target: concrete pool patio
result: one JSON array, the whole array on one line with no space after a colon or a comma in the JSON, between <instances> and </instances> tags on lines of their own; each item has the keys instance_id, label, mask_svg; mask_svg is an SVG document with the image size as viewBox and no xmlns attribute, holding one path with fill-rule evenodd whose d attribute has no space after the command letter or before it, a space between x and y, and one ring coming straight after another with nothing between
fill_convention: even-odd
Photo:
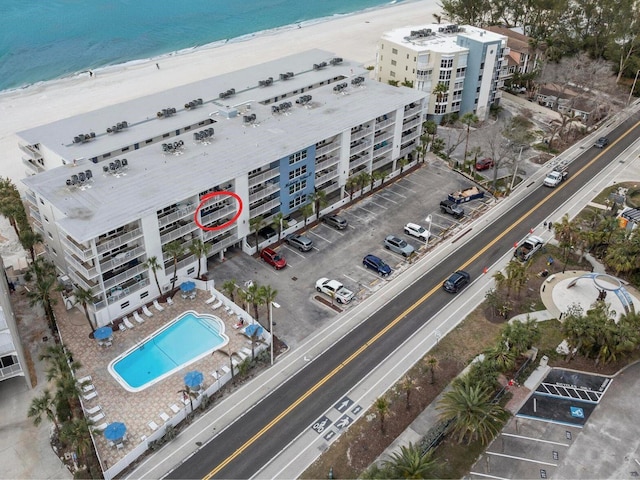
<instances>
[{"instance_id":1,"label":"concrete pool patio","mask_svg":"<svg viewBox=\"0 0 640 480\"><path fill-rule=\"evenodd\" d=\"M94 424L121 422L127 426L127 440L123 448L117 449L110 445L100 432L93 432L94 443L106 478L111 478L124 468L147 449L147 442L162 435L167 423L178 424L190 410L189 402L184 403L180 391L185 389L184 376L188 371L197 370L204 374L204 390L215 390L231 379L231 374L223 370L231 368L229 353L238 361L242 361L238 354L243 348L251 350L251 340L234 326L239 322L235 312L228 313L222 306L214 310L206 302L211 296L210 292L199 290L195 299L183 298L177 293L173 298L174 305L162 303L164 310L159 311L151 305L152 317L141 315L145 322L141 324L129 317L134 328L122 331L114 329L112 346L102 348L90 335L91 331L84 313L76 308L67 311L59 304L55 307L63 343L82 366L76 373L77 378L90 376L98 396L89 400L81 399L86 410L99 405L104 416ZM224 333L229 337L228 346L190 364L157 383L139 392L130 392L124 389L108 371L107 366L114 359L188 310L201 314L214 315L222 320L225 327ZM230 305L246 319L252 318L227 300ZM267 346L260 342L256 347L256 353ZM212 376L212 372L218 372L218 379ZM151 422L155 423L157 429L150 426ZM222 294L216 292L220 299Z\"/></svg>"}]
</instances>

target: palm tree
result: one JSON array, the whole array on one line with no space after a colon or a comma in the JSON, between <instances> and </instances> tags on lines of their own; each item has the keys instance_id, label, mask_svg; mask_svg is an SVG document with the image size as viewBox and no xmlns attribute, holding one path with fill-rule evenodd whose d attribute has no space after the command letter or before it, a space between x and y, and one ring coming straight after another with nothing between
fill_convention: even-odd
<instances>
[{"instance_id":1,"label":"palm tree","mask_svg":"<svg viewBox=\"0 0 640 480\"><path fill-rule=\"evenodd\" d=\"M317 188L315 192L309 195L309 200L313 203L316 216L318 220L320 217L320 211L323 207L327 205L326 193L322 190L317 190Z\"/></svg>"},{"instance_id":2,"label":"palm tree","mask_svg":"<svg viewBox=\"0 0 640 480\"><path fill-rule=\"evenodd\" d=\"M159 294L163 294L159 284L157 273L157 271L163 268L159 262L157 256L152 256L147 259L143 264L144 268L150 269L152 271L154 278Z\"/></svg>"},{"instance_id":3,"label":"palm tree","mask_svg":"<svg viewBox=\"0 0 640 480\"><path fill-rule=\"evenodd\" d=\"M260 215L250 219L249 222L250 231L254 233L255 242L256 248L256 253L258 253L259 244L258 231L265 226L265 219Z\"/></svg>"},{"instance_id":4,"label":"palm tree","mask_svg":"<svg viewBox=\"0 0 640 480\"><path fill-rule=\"evenodd\" d=\"M276 230L278 234L278 240L281 240L282 234L282 230L288 228L288 223L283 213L279 212L272 217L272 225Z\"/></svg>"},{"instance_id":5,"label":"palm tree","mask_svg":"<svg viewBox=\"0 0 640 480\"><path fill-rule=\"evenodd\" d=\"M35 274L36 278L32 290L28 292L29 306L42 305L52 334L55 334L56 327L55 322L55 316L53 310L53 306L55 303L55 299L51 297L51 290L57 287L56 272L55 265L49 261L43 258L37 258L29 267L29 273Z\"/></svg>"},{"instance_id":6,"label":"palm tree","mask_svg":"<svg viewBox=\"0 0 640 480\"><path fill-rule=\"evenodd\" d=\"M430 384L434 384L435 382L435 371L439 369L440 368L438 359L434 356L433 355L429 355L425 360L425 364L428 369L430 372L431 379L430 380Z\"/></svg>"},{"instance_id":7,"label":"palm tree","mask_svg":"<svg viewBox=\"0 0 640 480\"><path fill-rule=\"evenodd\" d=\"M40 233L35 232L29 228L21 231L19 239L21 244L25 250L29 251L31 258L32 262L35 261L35 246L43 241L43 239Z\"/></svg>"},{"instance_id":8,"label":"palm tree","mask_svg":"<svg viewBox=\"0 0 640 480\"><path fill-rule=\"evenodd\" d=\"M443 99L448 92L448 88L446 84L442 82L439 82L434 88L432 91L432 95L436 95L436 101L437 103L441 103Z\"/></svg>"},{"instance_id":9,"label":"palm tree","mask_svg":"<svg viewBox=\"0 0 640 480\"><path fill-rule=\"evenodd\" d=\"M0 178L0 214L8 219L11 226L13 227L17 237L20 238L20 230L19 225L29 228L25 209L18 190L9 178Z\"/></svg>"},{"instance_id":10,"label":"palm tree","mask_svg":"<svg viewBox=\"0 0 640 480\"><path fill-rule=\"evenodd\" d=\"M253 307L254 314L254 318L259 321L259 307L262 303L261 292L261 288L255 281L252 284L248 286L244 292L244 297L247 304Z\"/></svg>"},{"instance_id":11,"label":"palm tree","mask_svg":"<svg viewBox=\"0 0 640 480\"><path fill-rule=\"evenodd\" d=\"M470 126L478 123L479 119L473 112L466 112L459 121L464 125L466 125L466 134L465 147L464 152L463 161L466 161L468 148L468 144L470 132Z\"/></svg>"},{"instance_id":12,"label":"palm tree","mask_svg":"<svg viewBox=\"0 0 640 480\"><path fill-rule=\"evenodd\" d=\"M58 437L60 433L60 427L58 423L55 411L55 400L48 388L44 389L41 396L32 399L27 415L29 418L33 418L33 422L35 426L39 426L42 420L43 415L47 417L54 425Z\"/></svg>"},{"instance_id":13,"label":"palm tree","mask_svg":"<svg viewBox=\"0 0 640 480\"><path fill-rule=\"evenodd\" d=\"M389 409L389 401L384 397L379 397L375 402L375 407L380 417L380 428L382 433L385 434L385 425L384 421Z\"/></svg>"},{"instance_id":14,"label":"palm tree","mask_svg":"<svg viewBox=\"0 0 640 480\"><path fill-rule=\"evenodd\" d=\"M402 174L403 172L404 167L409 163L408 161L404 156L397 161L397 164L400 168L400 172L398 173Z\"/></svg>"},{"instance_id":15,"label":"palm tree","mask_svg":"<svg viewBox=\"0 0 640 480\"><path fill-rule=\"evenodd\" d=\"M415 382L411 377L407 375L403 379L400 383L400 387L403 392L404 390L406 402L406 409L409 410L410 408L410 395L415 387Z\"/></svg>"},{"instance_id":16,"label":"palm tree","mask_svg":"<svg viewBox=\"0 0 640 480\"><path fill-rule=\"evenodd\" d=\"M353 200L353 194L359 183L357 177L349 177L346 182L345 184L345 188L349 191L350 201Z\"/></svg>"},{"instance_id":17,"label":"palm tree","mask_svg":"<svg viewBox=\"0 0 640 480\"><path fill-rule=\"evenodd\" d=\"M211 248L211 244L205 242L199 238L195 238L189 246L189 252L193 255L198 259L198 263L197 278L200 279L201 275L201 258L206 257Z\"/></svg>"},{"instance_id":18,"label":"palm tree","mask_svg":"<svg viewBox=\"0 0 640 480\"><path fill-rule=\"evenodd\" d=\"M92 447L92 442L89 431L92 422L84 417L75 418L71 421L64 424L61 430L61 439L71 444L78 453L84 465L88 466L88 454Z\"/></svg>"},{"instance_id":19,"label":"palm tree","mask_svg":"<svg viewBox=\"0 0 640 480\"><path fill-rule=\"evenodd\" d=\"M305 204L300 208L300 212L303 216L304 220L304 224L306 227L308 218L312 216L313 214L313 206L310 204Z\"/></svg>"},{"instance_id":20,"label":"palm tree","mask_svg":"<svg viewBox=\"0 0 640 480\"><path fill-rule=\"evenodd\" d=\"M440 420L451 422L452 433L458 436L458 443L462 443L467 436L467 445L478 438L485 446L500 430L503 422L508 418L509 414L504 408L490 401L490 389L482 384L473 383L468 375L460 379L455 380L452 385L452 389L445 393L435 409L441 411Z\"/></svg>"},{"instance_id":21,"label":"palm tree","mask_svg":"<svg viewBox=\"0 0 640 480\"><path fill-rule=\"evenodd\" d=\"M192 389L185 385L182 389L177 392L177 393L182 395L184 399L188 398L189 399L190 407L190 412L191 414L194 410L193 403L193 399L197 398L198 397L198 393L192 390Z\"/></svg>"},{"instance_id":22,"label":"palm tree","mask_svg":"<svg viewBox=\"0 0 640 480\"><path fill-rule=\"evenodd\" d=\"M580 227L578 223L574 221L570 221L567 213L562 218L560 222L555 223L553 226L556 240L558 241L559 246L563 251L564 262L563 271L565 271L571 249L576 246Z\"/></svg>"},{"instance_id":23,"label":"palm tree","mask_svg":"<svg viewBox=\"0 0 640 480\"><path fill-rule=\"evenodd\" d=\"M385 176L386 176L384 172L377 170L371 174L371 190L373 190L373 187L376 181L380 180L384 181ZM382 186L382 182L381 185L379 186Z\"/></svg>"},{"instance_id":24,"label":"palm tree","mask_svg":"<svg viewBox=\"0 0 640 480\"><path fill-rule=\"evenodd\" d=\"M169 255L173 258L173 262L174 268L172 280L172 286L171 291L173 292L175 288L175 284L177 280L177 268L178 258L185 253L185 249L183 245L177 240L168 243L165 247L165 255Z\"/></svg>"},{"instance_id":25,"label":"palm tree","mask_svg":"<svg viewBox=\"0 0 640 480\"><path fill-rule=\"evenodd\" d=\"M271 305L275 300L278 294L278 291L269 285L260 287L260 295L264 302L267 306L267 309L269 325L272 325L272 310Z\"/></svg>"},{"instance_id":26,"label":"palm tree","mask_svg":"<svg viewBox=\"0 0 640 480\"><path fill-rule=\"evenodd\" d=\"M225 294L231 301L235 303L235 294L238 290L238 286L235 280L234 279L230 279L230 280L225 281L222 286L222 290Z\"/></svg>"},{"instance_id":27,"label":"palm tree","mask_svg":"<svg viewBox=\"0 0 640 480\"><path fill-rule=\"evenodd\" d=\"M95 332L95 328L91 319L89 315L88 306L89 302L93 304L93 296L92 291L79 286L76 287L73 293L75 297L75 301L74 306L78 304L82 305L86 318L90 326L92 333Z\"/></svg>"},{"instance_id":28,"label":"palm tree","mask_svg":"<svg viewBox=\"0 0 640 480\"><path fill-rule=\"evenodd\" d=\"M505 373L511 370L515 366L516 354L511 350L506 342L501 341L484 351L485 357L485 361L488 361L495 365L500 372Z\"/></svg>"},{"instance_id":29,"label":"palm tree","mask_svg":"<svg viewBox=\"0 0 640 480\"><path fill-rule=\"evenodd\" d=\"M360 195L362 196L364 193L364 189L369 182L370 180L370 174L366 171L362 170L356 177L358 181L358 183L361 189Z\"/></svg>"},{"instance_id":30,"label":"palm tree","mask_svg":"<svg viewBox=\"0 0 640 480\"><path fill-rule=\"evenodd\" d=\"M438 478L438 464L432 457L432 452L423 455L419 446L409 442L409 446L400 446L400 452L394 452L389 460L384 460L384 467L389 474L386 478L417 479Z\"/></svg>"}]
</instances>

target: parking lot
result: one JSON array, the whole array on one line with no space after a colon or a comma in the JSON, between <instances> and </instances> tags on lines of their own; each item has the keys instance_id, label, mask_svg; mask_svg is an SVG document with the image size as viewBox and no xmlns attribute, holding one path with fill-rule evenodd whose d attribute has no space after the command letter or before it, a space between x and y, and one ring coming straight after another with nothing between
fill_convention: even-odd
<instances>
[{"instance_id":1,"label":"parking lot","mask_svg":"<svg viewBox=\"0 0 640 480\"><path fill-rule=\"evenodd\" d=\"M337 311L315 299L319 295L315 289L316 280L323 277L338 280L355 293L355 299L343 309L348 309L373 293L382 282L392 281L411 265L405 257L384 248L385 236L393 234L405 240L419 252L424 250L424 242L403 232L405 223L414 222L428 229L427 216L431 216L431 232L433 240L467 221L472 210L479 208L491 199L476 200L464 205L467 215L459 220L440 212L439 203L449 193L471 186L470 182L447 167L441 160L433 158L418 169L387 185L338 212L350 224L342 231L321 223L310 226L303 233L315 243L310 252L302 252L283 243L275 248L287 261L287 267L278 271L262 261L238 251L228 251L225 262L209 259L209 278L213 278L218 289L226 281L232 279L241 287L248 281L270 286L278 291L276 301L281 307L273 311L276 334L290 346L294 347L303 339L337 315ZM381 277L373 271L363 267L363 256L373 254L383 259L394 271L387 277Z\"/></svg>"}]
</instances>

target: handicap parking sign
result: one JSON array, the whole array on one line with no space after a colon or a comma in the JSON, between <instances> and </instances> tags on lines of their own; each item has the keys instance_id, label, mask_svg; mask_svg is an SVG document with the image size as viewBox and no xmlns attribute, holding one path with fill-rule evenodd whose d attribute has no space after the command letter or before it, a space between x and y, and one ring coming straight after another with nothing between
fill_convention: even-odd
<instances>
[{"instance_id":1,"label":"handicap parking sign","mask_svg":"<svg viewBox=\"0 0 640 480\"><path fill-rule=\"evenodd\" d=\"M584 418L584 412L582 408L578 407L570 407L571 416L577 418Z\"/></svg>"}]
</instances>

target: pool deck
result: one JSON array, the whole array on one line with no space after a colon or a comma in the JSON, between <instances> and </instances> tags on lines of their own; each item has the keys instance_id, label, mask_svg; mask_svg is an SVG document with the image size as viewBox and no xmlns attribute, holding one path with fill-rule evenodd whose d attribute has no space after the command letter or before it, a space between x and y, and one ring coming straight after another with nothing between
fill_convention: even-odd
<instances>
[{"instance_id":1,"label":"pool deck","mask_svg":"<svg viewBox=\"0 0 640 480\"><path fill-rule=\"evenodd\" d=\"M228 354L240 351L244 347L250 348L250 340L234 327L237 322L237 316L228 314L222 307L214 311L205 301L210 298L209 292L199 291L195 300L184 299L178 294L173 297L174 305L162 304L164 311L158 311L154 306L148 307L153 314L151 318L141 315L145 322L139 325L130 314L129 319L135 328L122 331L114 330L112 347L100 347L95 339L89 337L91 331L84 313L76 308L66 311L59 301L55 308L60 332L65 345L82 367L76 373L78 379L90 374L98 396L90 400L83 400L86 409L100 405L105 417L94 423L98 425L118 421L126 424L128 440L120 450L110 447L101 433L94 432L94 440L104 468L108 468L126 455L135 446L154 431L148 425L153 421L161 428L165 422L160 415L165 413L169 418L175 415L170 407L186 408L178 391L185 389L183 378L187 371L198 370L204 374L204 388L215 382L211 372L218 370L224 365L230 366ZM229 338L229 346L193 363L154 385L140 392L128 392L108 373L107 366L112 360L187 310L192 310L200 314L209 314L220 318L226 327L224 332Z\"/></svg>"}]
</instances>

